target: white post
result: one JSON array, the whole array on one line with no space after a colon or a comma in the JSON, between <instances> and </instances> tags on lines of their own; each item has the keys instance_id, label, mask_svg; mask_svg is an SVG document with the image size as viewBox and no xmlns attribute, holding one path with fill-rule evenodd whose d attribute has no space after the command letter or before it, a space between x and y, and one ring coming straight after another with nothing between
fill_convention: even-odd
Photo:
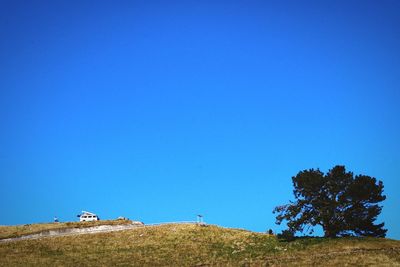
<instances>
[{"instance_id":1,"label":"white post","mask_svg":"<svg viewBox=\"0 0 400 267\"><path fill-rule=\"evenodd\" d=\"M203 216L201 215L197 215L197 224L203 224Z\"/></svg>"}]
</instances>

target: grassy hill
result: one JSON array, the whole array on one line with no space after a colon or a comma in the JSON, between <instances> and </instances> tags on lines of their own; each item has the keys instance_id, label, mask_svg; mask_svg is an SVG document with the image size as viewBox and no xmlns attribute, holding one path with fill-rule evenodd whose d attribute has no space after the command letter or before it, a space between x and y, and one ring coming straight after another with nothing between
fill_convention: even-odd
<instances>
[{"instance_id":1,"label":"grassy hill","mask_svg":"<svg viewBox=\"0 0 400 267\"><path fill-rule=\"evenodd\" d=\"M133 222L130 220L99 220L101 221L83 222L77 222L55 223L28 224L23 225L9 226L0 226L0 239L17 237L25 235L33 234L42 232L42 231L63 229L68 228L83 228L95 226L106 225L113 225L130 224Z\"/></svg>"},{"instance_id":2,"label":"grassy hill","mask_svg":"<svg viewBox=\"0 0 400 267\"><path fill-rule=\"evenodd\" d=\"M349 265L400 266L400 241L376 238L340 238L336 239L314 238L298 239L292 242L280 241L274 236L237 229L228 229L215 226L183 225L170 224L158 226L144 227L117 232L46 238L34 240L23 240L14 242L0 243L0 266L109 266L113 265L150 266L264 266L311 265L326 266Z\"/></svg>"}]
</instances>

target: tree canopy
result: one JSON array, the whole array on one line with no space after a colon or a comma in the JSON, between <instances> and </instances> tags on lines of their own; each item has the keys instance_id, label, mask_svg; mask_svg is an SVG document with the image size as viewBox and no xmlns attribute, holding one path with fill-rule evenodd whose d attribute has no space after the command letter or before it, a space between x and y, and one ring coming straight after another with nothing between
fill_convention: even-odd
<instances>
[{"instance_id":1,"label":"tree canopy","mask_svg":"<svg viewBox=\"0 0 400 267\"><path fill-rule=\"evenodd\" d=\"M276 207L273 212L277 214L276 223L281 224L285 219L289 229L293 233L297 231L313 233L313 226L320 225L322 228L326 237L332 237L350 235L384 237L387 231L383 229L384 223L374 224L383 207L377 204L387 198L383 194L383 184L381 180L377 182L376 178L364 175L358 175L354 176L352 172L346 172L345 166L335 166L325 174L318 169L312 169L301 171L292 178L294 189L293 191L296 201L291 201L285 205Z\"/></svg>"}]
</instances>

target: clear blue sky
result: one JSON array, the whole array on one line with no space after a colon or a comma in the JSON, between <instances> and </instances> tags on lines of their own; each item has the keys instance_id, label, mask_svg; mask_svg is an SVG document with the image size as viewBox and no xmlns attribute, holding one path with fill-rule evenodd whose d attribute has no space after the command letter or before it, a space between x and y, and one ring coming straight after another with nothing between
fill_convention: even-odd
<instances>
[{"instance_id":1,"label":"clear blue sky","mask_svg":"<svg viewBox=\"0 0 400 267\"><path fill-rule=\"evenodd\" d=\"M387 199L378 222L385 221L389 237L400 239L400 2L396 0L374 1L68 1L0 1L0 224L20 224L51 221L56 214L63 221L77 220L76 214L83 210L95 211L103 219L124 216L147 223L195 219L199 212L210 223L259 231L283 229L274 224L273 208L292 199L291 177L302 169L317 168L325 171L337 164L343 164L351 171L376 177L384 182Z\"/></svg>"}]
</instances>

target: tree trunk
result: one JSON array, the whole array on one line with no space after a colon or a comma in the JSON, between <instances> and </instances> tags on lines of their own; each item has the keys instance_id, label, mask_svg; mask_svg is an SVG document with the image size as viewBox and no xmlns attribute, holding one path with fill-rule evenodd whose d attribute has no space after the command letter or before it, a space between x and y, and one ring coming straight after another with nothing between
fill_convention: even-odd
<instances>
[{"instance_id":1,"label":"tree trunk","mask_svg":"<svg viewBox=\"0 0 400 267\"><path fill-rule=\"evenodd\" d=\"M337 231L336 231L331 227L328 225L323 225L324 237L333 238L337 236Z\"/></svg>"}]
</instances>

